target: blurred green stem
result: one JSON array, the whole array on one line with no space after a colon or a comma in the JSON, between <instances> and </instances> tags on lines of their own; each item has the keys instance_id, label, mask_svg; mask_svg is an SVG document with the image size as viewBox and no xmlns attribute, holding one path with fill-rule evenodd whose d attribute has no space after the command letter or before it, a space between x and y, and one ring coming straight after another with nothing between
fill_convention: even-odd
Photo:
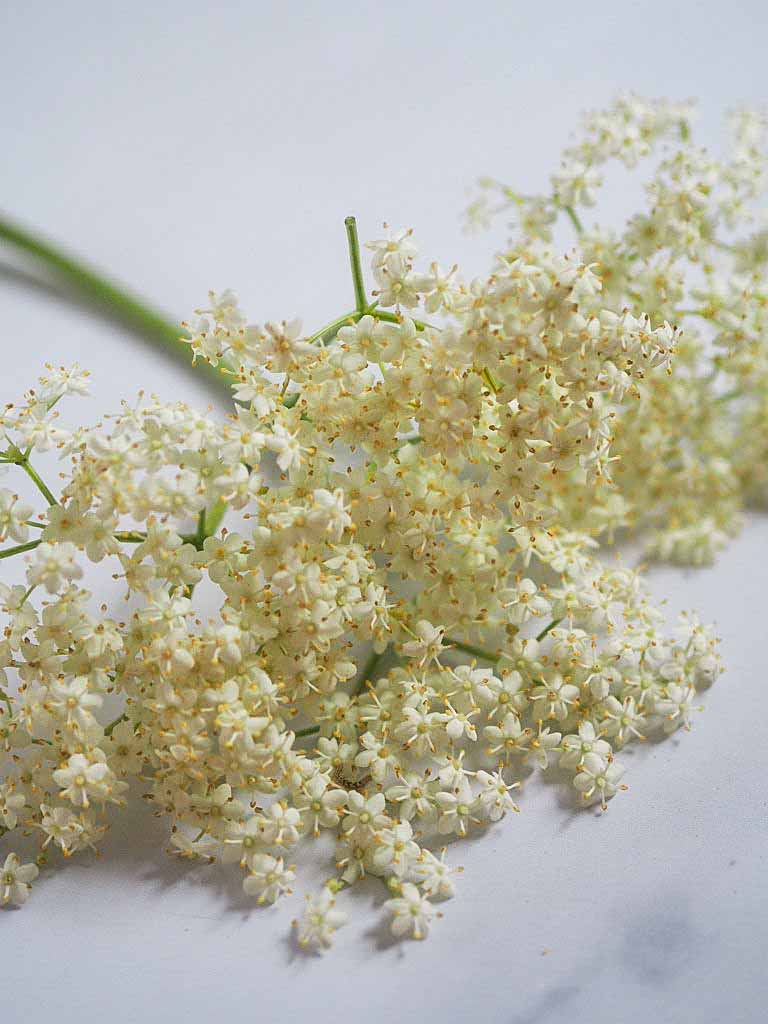
<instances>
[{"instance_id":1,"label":"blurred green stem","mask_svg":"<svg viewBox=\"0 0 768 1024\"><path fill-rule=\"evenodd\" d=\"M69 254L40 235L27 230L0 213L0 240L31 257L60 280L69 285L92 302L108 311L114 319L130 326L147 338L179 357L184 351L179 343L182 337L182 329L141 299L133 295L121 285L110 280L78 258ZM218 370L205 363L199 363L199 369L229 395L230 383Z\"/></svg>"}]
</instances>

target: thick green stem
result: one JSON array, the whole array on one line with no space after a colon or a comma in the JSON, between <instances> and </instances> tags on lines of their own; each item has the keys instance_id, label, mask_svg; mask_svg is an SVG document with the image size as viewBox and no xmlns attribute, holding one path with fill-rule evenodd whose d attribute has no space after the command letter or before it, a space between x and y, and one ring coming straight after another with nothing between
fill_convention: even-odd
<instances>
[{"instance_id":1,"label":"thick green stem","mask_svg":"<svg viewBox=\"0 0 768 1024\"><path fill-rule=\"evenodd\" d=\"M348 216L345 220L345 225L349 250L350 265L352 274L356 308L361 314L367 309L367 302L361 264L359 242L355 216Z\"/></svg>"},{"instance_id":2,"label":"thick green stem","mask_svg":"<svg viewBox=\"0 0 768 1024\"><path fill-rule=\"evenodd\" d=\"M0 214L0 239L38 261L48 270L108 313L112 319L130 326L148 340L159 345L178 358L186 360L186 348L181 344L184 332L169 319L123 287L39 235L26 230ZM360 252L355 217L345 219L356 304L356 308L336 318L308 338L310 342L331 340L342 326L355 323L364 315L371 312L378 320L399 324L402 318L396 313L376 309L376 303L367 304L360 260ZM221 389L230 394L230 384L225 373L200 359L194 365ZM415 319L416 330L423 330L432 325ZM299 395L290 395L284 404L293 406Z\"/></svg>"},{"instance_id":3,"label":"thick green stem","mask_svg":"<svg viewBox=\"0 0 768 1024\"><path fill-rule=\"evenodd\" d=\"M179 357L186 351L181 344L182 330L143 300L133 295L121 285L111 281L81 260L68 254L57 246L37 234L24 229L0 214L0 239L36 260L95 304L109 312L112 318L131 327L147 338ZM199 369L221 388L230 391L229 383L219 370L202 362Z\"/></svg>"},{"instance_id":4,"label":"thick green stem","mask_svg":"<svg viewBox=\"0 0 768 1024\"><path fill-rule=\"evenodd\" d=\"M341 327L354 325L363 315L359 310L355 309L341 316L336 318L316 332L307 339L308 343L313 344L319 341L323 344L327 341L335 337Z\"/></svg>"},{"instance_id":5,"label":"thick green stem","mask_svg":"<svg viewBox=\"0 0 768 1024\"><path fill-rule=\"evenodd\" d=\"M199 550L202 550L205 540L216 533L226 513L227 505L220 498L208 509L203 508L199 514L196 533L187 539Z\"/></svg>"},{"instance_id":6,"label":"thick green stem","mask_svg":"<svg viewBox=\"0 0 768 1024\"><path fill-rule=\"evenodd\" d=\"M215 503L205 512L205 526L206 538L215 535L227 511L227 503L218 498Z\"/></svg>"},{"instance_id":7,"label":"thick green stem","mask_svg":"<svg viewBox=\"0 0 768 1024\"><path fill-rule=\"evenodd\" d=\"M206 538L206 529L205 525L206 519L206 511L204 507L200 512L198 516L197 528L194 536L193 543L197 550L202 550L205 538Z\"/></svg>"}]
</instances>

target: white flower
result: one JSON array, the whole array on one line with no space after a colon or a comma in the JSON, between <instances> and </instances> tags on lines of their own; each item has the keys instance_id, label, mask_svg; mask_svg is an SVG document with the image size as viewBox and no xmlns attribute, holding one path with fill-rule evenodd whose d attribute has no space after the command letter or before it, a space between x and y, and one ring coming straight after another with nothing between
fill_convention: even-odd
<instances>
[{"instance_id":1,"label":"white flower","mask_svg":"<svg viewBox=\"0 0 768 1024\"><path fill-rule=\"evenodd\" d=\"M18 496L6 489L0 487L0 542L4 541L9 537L19 543L23 543L28 539L29 533L26 523L33 515L32 507L21 501Z\"/></svg>"},{"instance_id":2,"label":"white flower","mask_svg":"<svg viewBox=\"0 0 768 1024\"><path fill-rule=\"evenodd\" d=\"M438 832L442 835L456 833L462 837L466 836L471 825L480 823L480 819L475 816L476 807L470 786L465 782L452 792L438 792L435 796L435 801L439 811L438 826Z\"/></svg>"},{"instance_id":3,"label":"white flower","mask_svg":"<svg viewBox=\"0 0 768 1024\"><path fill-rule=\"evenodd\" d=\"M320 952L331 947L334 932L347 922L347 915L336 908L336 899L330 888L326 885L316 897L307 896L307 903L301 919L293 922L297 932L297 939L301 947Z\"/></svg>"},{"instance_id":4,"label":"white flower","mask_svg":"<svg viewBox=\"0 0 768 1024\"><path fill-rule=\"evenodd\" d=\"M115 790L116 784L111 770L105 761L90 761L82 754L73 754L69 758L65 766L53 772L53 779L61 790L61 796L71 801L75 806L88 808L92 799L107 800Z\"/></svg>"},{"instance_id":5,"label":"white flower","mask_svg":"<svg viewBox=\"0 0 768 1024\"><path fill-rule=\"evenodd\" d=\"M413 633L414 639L402 644L402 652L407 657L419 659L419 667L424 667L432 662L437 663L441 652L445 628L441 626L435 626L427 620L420 620L416 625Z\"/></svg>"},{"instance_id":6,"label":"white flower","mask_svg":"<svg viewBox=\"0 0 768 1024\"><path fill-rule=\"evenodd\" d=\"M405 261L411 261L418 253L418 248L413 239L413 230L409 229L390 230L388 225L384 224L386 234L384 238L366 242L365 247L373 251L374 255L373 261L374 265L384 265L394 257L398 257Z\"/></svg>"},{"instance_id":7,"label":"white flower","mask_svg":"<svg viewBox=\"0 0 768 1024\"><path fill-rule=\"evenodd\" d=\"M20 859L15 853L9 853L0 872L0 905L4 906L10 904L22 905L28 898L30 891L30 883L40 874L37 866L31 863L21 864Z\"/></svg>"},{"instance_id":8,"label":"white flower","mask_svg":"<svg viewBox=\"0 0 768 1024\"><path fill-rule=\"evenodd\" d=\"M610 744L599 737L593 723L588 720L580 723L577 734L566 735L562 739L562 752L558 763L565 769L574 770L581 764L587 754L594 753L602 757L608 757L612 752Z\"/></svg>"},{"instance_id":9,"label":"white flower","mask_svg":"<svg viewBox=\"0 0 768 1024\"><path fill-rule=\"evenodd\" d=\"M341 789L331 789L325 776L319 774L309 779L303 786L301 803L297 805L315 837L320 834L320 828L332 828L337 827L341 819L348 800L348 793Z\"/></svg>"},{"instance_id":10,"label":"white flower","mask_svg":"<svg viewBox=\"0 0 768 1024\"><path fill-rule=\"evenodd\" d=\"M312 351L312 346L301 337L301 319L294 319L290 321L283 321L278 324L267 322L261 344L261 351L266 369L278 373L290 373L295 367L299 365L303 356Z\"/></svg>"},{"instance_id":11,"label":"white flower","mask_svg":"<svg viewBox=\"0 0 768 1024\"><path fill-rule=\"evenodd\" d=\"M404 877L409 873L420 852L417 844L413 839L413 830L409 822L405 821L377 831L376 837L377 845L373 853L373 862L378 869L386 871L398 877Z\"/></svg>"},{"instance_id":12,"label":"white flower","mask_svg":"<svg viewBox=\"0 0 768 1024\"><path fill-rule=\"evenodd\" d=\"M487 753L491 756L496 756L503 752L504 760L507 761L512 753L526 754L533 738L533 733L530 727L523 728L518 715L510 710L505 716L500 726L493 725L485 727L484 736L489 742Z\"/></svg>"},{"instance_id":13,"label":"white flower","mask_svg":"<svg viewBox=\"0 0 768 1024\"><path fill-rule=\"evenodd\" d=\"M398 810L401 819L410 820L415 816L423 817L431 811L432 804L429 790L423 777L415 773L409 772L401 775L397 784L390 787L386 790L386 799L399 805Z\"/></svg>"},{"instance_id":14,"label":"white flower","mask_svg":"<svg viewBox=\"0 0 768 1024\"><path fill-rule=\"evenodd\" d=\"M440 859L428 850L422 850L418 860L411 869L412 877L421 887L427 896L431 898L452 898L455 894L455 888L451 876L463 871L463 867L451 868L445 861L446 848L442 847Z\"/></svg>"},{"instance_id":15,"label":"white flower","mask_svg":"<svg viewBox=\"0 0 768 1024\"><path fill-rule=\"evenodd\" d=\"M51 687L51 697L48 703L49 707L56 710L60 717L64 719L69 726L75 725L81 729L85 730L95 722L94 711L102 706L103 700L102 696L90 690L90 682L87 677L81 676L68 681L62 680L55 681Z\"/></svg>"},{"instance_id":16,"label":"white flower","mask_svg":"<svg viewBox=\"0 0 768 1024\"><path fill-rule=\"evenodd\" d=\"M608 696L605 701L605 717L603 728L606 735L613 737L618 744L624 744L629 738L646 739L639 729L645 725L645 716L637 710L635 699L629 695L622 702L613 696ZM595 747L595 752L604 756L606 752Z\"/></svg>"},{"instance_id":17,"label":"white flower","mask_svg":"<svg viewBox=\"0 0 768 1024\"><path fill-rule=\"evenodd\" d=\"M566 718L579 696L579 691L578 687L567 682L560 673L554 673L550 679L534 687L531 691L531 696L534 701L533 716L538 720L549 718L561 720Z\"/></svg>"},{"instance_id":18,"label":"white flower","mask_svg":"<svg viewBox=\"0 0 768 1024\"><path fill-rule=\"evenodd\" d=\"M63 584L81 578L84 570L76 563L76 546L67 540L56 544L42 542L35 551L34 560L27 570L27 580L31 586L43 585L50 594L55 594L62 588Z\"/></svg>"},{"instance_id":19,"label":"white flower","mask_svg":"<svg viewBox=\"0 0 768 1024\"><path fill-rule=\"evenodd\" d=\"M581 793L585 800L589 800L594 797L599 800L603 809L607 807L606 801L618 791L625 769L614 761L609 761L595 753L588 753L584 758L573 780L573 784Z\"/></svg>"},{"instance_id":20,"label":"white flower","mask_svg":"<svg viewBox=\"0 0 768 1024\"><path fill-rule=\"evenodd\" d=\"M378 740L371 732L366 732L360 738L360 743L363 748L355 758L355 766L362 769L366 769L377 782L382 782L386 777L391 767L396 766L398 762L396 753L388 743L386 737Z\"/></svg>"},{"instance_id":21,"label":"white flower","mask_svg":"<svg viewBox=\"0 0 768 1024\"><path fill-rule=\"evenodd\" d=\"M24 807L26 802L24 793L15 791L7 784L0 784L0 828L7 830L15 828L18 822L18 816Z\"/></svg>"},{"instance_id":22,"label":"white flower","mask_svg":"<svg viewBox=\"0 0 768 1024\"><path fill-rule=\"evenodd\" d=\"M666 696L656 700L653 712L662 717L664 732L671 733L681 726L690 730L690 715L694 709L692 705L696 691L692 686L684 686L672 683L666 687Z\"/></svg>"},{"instance_id":23,"label":"white flower","mask_svg":"<svg viewBox=\"0 0 768 1024\"><path fill-rule=\"evenodd\" d=\"M516 589L515 596L508 602L509 614L509 621L516 624L521 625L528 621L532 617L548 615L551 609L550 602L542 596L534 582L527 578L520 581Z\"/></svg>"},{"instance_id":24,"label":"white flower","mask_svg":"<svg viewBox=\"0 0 768 1024\"><path fill-rule=\"evenodd\" d=\"M410 266L397 254L393 254L382 264L374 265L374 274L379 290L375 292L382 307L393 306L411 308L415 307L419 301L418 288L421 282L411 271Z\"/></svg>"},{"instance_id":25,"label":"white flower","mask_svg":"<svg viewBox=\"0 0 768 1024\"><path fill-rule=\"evenodd\" d=\"M494 822L499 821L505 815L508 810L519 812L519 808L510 797L509 791L520 786L519 782L506 783L500 770L491 774L483 770L479 770L475 778L482 788L476 798L475 805L480 812L482 817Z\"/></svg>"},{"instance_id":26,"label":"white flower","mask_svg":"<svg viewBox=\"0 0 768 1024\"><path fill-rule=\"evenodd\" d=\"M277 858L265 853L260 853L251 858L249 862L250 872L243 881L243 890L250 896L256 896L258 904L273 903L283 894L291 892L290 886L296 876L293 867L285 867L282 858Z\"/></svg>"},{"instance_id":27,"label":"white flower","mask_svg":"<svg viewBox=\"0 0 768 1024\"><path fill-rule=\"evenodd\" d=\"M434 909L431 905L427 896L420 893L416 885L406 882L400 887L400 895L385 902L384 909L392 913L391 932L398 937L408 935L418 940L424 939L427 935L430 923L435 915Z\"/></svg>"},{"instance_id":28,"label":"white flower","mask_svg":"<svg viewBox=\"0 0 768 1024\"><path fill-rule=\"evenodd\" d=\"M552 176L552 181L558 201L564 206L574 206L578 205L593 206L595 202L597 190L603 181L599 173L576 161L564 163L562 168Z\"/></svg>"},{"instance_id":29,"label":"white flower","mask_svg":"<svg viewBox=\"0 0 768 1024\"><path fill-rule=\"evenodd\" d=\"M42 819L39 827L45 835L42 845L44 850L52 841L60 848L65 857L70 856L81 844L85 831L85 827L77 814L65 807L51 807L41 804Z\"/></svg>"},{"instance_id":30,"label":"white flower","mask_svg":"<svg viewBox=\"0 0 768 1024\"><path fill-rule=\"evenodd\" d=\"M386 826L390 821L384 812L386 801L384 794L378 793L371 797L367 798L362 794L351 790L348 794L347 812L342 821L342 835L350 842L368 842L372 836L374 831Z\"/></svg>"},{"instance_id":31,"label":"white flower","mask_svg":"<svg viewBox=\"0 0 768 1024\"><path fill-rule=\"evenodd\" d=\"M560 749L561 737L561 732L552 732L549 727L543 727L542 723L539 719L538 726L538 734L531 739L530 744L531 753L538 766L543 770L547 768L552 754Z\"/></svg>"}]
</instances>

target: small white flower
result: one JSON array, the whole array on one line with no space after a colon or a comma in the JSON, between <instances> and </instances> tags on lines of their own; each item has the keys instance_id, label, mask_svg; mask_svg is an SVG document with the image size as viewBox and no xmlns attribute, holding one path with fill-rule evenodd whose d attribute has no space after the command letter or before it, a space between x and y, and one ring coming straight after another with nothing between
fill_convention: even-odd
<instances>
[{"instance_id":1,"label":"small white flower","mask_svg":"<svg viewBox=\"0 0 768 1024\"><path fill-rule=\"evenodd\" d=\"M76 560L77 549L71 541L56 543L42 542L35 551L34 559L27 571L27 581L32 586L43 585L49 594L55 594L62 588L63 584L81 578L84 572Z\"/></svg>"},{"instance_id":2,"label":"small white flower","mask_svg":"<svg viewBox=\"0 0 768 1024\"><path fill-rule=\"evenodd\" d=\"M599 800L604 811L607 806L607 800L615 794L621 786L621 782L625 769L614 761L609 761L595 753L588 753L584 758L573 781L574 786L581 792L584 799L589 801L593 797Z\"/></svg>"},{"instance_id":3,"label":"small white flower","mask_svg":"<svg viewBox=\"0 0 768 1024\"><path fill-rule=\"evenodd\" d=\"M666 686L666 696L655 700L654 712L662 718L663 728L666 733L670 733L681 727L690 731L690 716L694 708L693 703L696 693L694 687L678 685L673 683Z\"/></svg>"},{"instance_id":4,"label":"small white flower","mask_svg":"<svg viewBox=\"0 0 768 1024\"><path fill-rule=\"evenodd\" d=\"M307 903L301 919L293 922L297 932L297 939L301 947L319 952L330 948L336 930L345 924L348 918L346 914L336 908L336 898L330 889L326 885L316 897L307 896Z\"/></svg>"},{"instance_id":5,"label":"small white flower","mask_svg":"<svg viewBox=\"0 0 768 1024\"><path fill-rule=\"evenodd\" d=\"M384 909L392 913L391 932L399 938L408 935L420 941L426 937L435 912L427 896L420 893L416 885L405 882L400 888L400 895L385 902Z\"/></svg>"},{"instance_id":6,"label":"small white flower","mask_svg":"<svg viewBox=\"0 0 768 1024\"><path fill-rule=\"evenodd\" d=\"M32 507L21 501L18 496L6 489L0 488L0 542L4 541L9 537L18 543L23 543L28 539L29 529L26 524L33 514Z\"/></svg>"},{"instance_id":7,"label":"small white flower","mask_svg":"<svg viewBox=\"0 0 768 1024\"><path fill-rule=\"evenodd\" d=\"M542 770L547 768L549 764L549 760L553 753L560 749L561 737L561 732L552 732L549 727L543 727L542 722L539 720L539 729L538 734L531 739L530 744L531 755L537 764Z\"/></svg>"},{"instance_id":8,"label":"small white flower","mask_svg":"<svg viewBox=\"0 0 768 1024\"><path fill-rule=\"evenodd\" d=\"M481 816L493 822L499 821L505 815L508 810L519 812L519 808L510 797L509 790L519 788L520 782L506 783L501 771L490 773L480 769L475 778L482 788L476 798L475 805L481 812Z\"/></svg>"},{"instance_id":9,"label":"small white flower","mask_svg":"<svg viewBox=\"0 0 768 1024\"><path fill-rule=\"evenodd\" d=\"M590 753L595 753L602 757L608 757L612 752L610 743L599 737L592 722L588 720L580 723L577 734L566 735L562 739L562 752L558 763L565 769L574 770L583 762L585 756Z\"/></svg>"},{"instance_id":10,"label":"small white flower","mask_svg":"<svg viewBox=\"0 0 768 1024\"><path fill-rule=\"evenodd\" d=\"M445 863L446 848L442 847L440 859L428 850L422 850L418 860L412 867L412 877L421 887L429 898L452 898L455 894L455 888L451 875L464 871L462 867L453 868Z\"/></svg>"},{"instance_id":11,"label":"small white flower","mask_svg":"<svg viewBox=\"0 0 768 1024\"><path fill-rule=\"evenodd\" d=\"M89 808L91 798L102 801L108 799L115 789L113 773L106 762L100 761L91 762L82 754L73 754L69 758L65 766L53 772L53 779L61 789L61 796L70 800L75 806Z\"/></svg>"},{"instance_id":12,"label":"small white flower","mask_svg":"<svg viewBox=\"0 0 768 1024\"><path fill-rule=\"evenodd\" d=\"M435 626L427 620L420 620L416 625L413 634L415 638L402 644L402 652L406 657L419 659L418 666L422 668L433 662L437 663L442 649L443 639L445 632L445 626Z\"/></svg>"},{"instance_id":13,"label":"small white flower","mask_svg":"<svg viewBox=\"0 0 768 1024\"><path fill-rule=\"evenodd\" d=\"M0 872L0 905L16 904L20 906L27 901L30 891L30 884L39 875L39 870L34 863L21 864L20 859L15 853L9 853Z\"/></svg>"},{"instance_id":14,"label":"small white flower","mask_svg":"<svg viewBox=\"0 0 768 1024\"><path fill-rule=\"evenodd\" d=\"M243 881L243 890L250 896L256 896L258 904L273 903L283 894L291 892L290 886L295 877L295 872L292 866L286 868L282 858L276 858L268 854L262 853L254 856L249 863L250 872Z\"/></svg>"}]
</instances>

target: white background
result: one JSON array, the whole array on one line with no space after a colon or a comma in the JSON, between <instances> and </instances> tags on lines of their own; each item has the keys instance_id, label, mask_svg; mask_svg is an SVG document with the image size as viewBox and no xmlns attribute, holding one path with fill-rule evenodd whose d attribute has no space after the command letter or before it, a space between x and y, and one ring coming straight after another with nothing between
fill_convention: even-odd
<instances>
[{"instance_id":1,"label":"white background","mask_svg":"<svg viewBox=\"0 0 768 1024\"><path fill-rule=\"evenodd\" d=\"M204 301L208 287L234 287L253 320L299 314L316 327L351 305L342 220L357 213L363 237L375 236L382 220L414 226L427 255L472 273L484 271L504 232L468 238L460 230L467 185L480 174L495 174L531 191L542 186L580 111L606 104L618 89L701 100L700 138L716 146L725 108L765 100L766 7L762 2L537 3L390 3L10 2L0 12L0 74L3 100L0 202L7 212L67 243L180 318ZM467 869L427 944L392 945L377 923L381 886L349 898L352 919L324 960L298 956L287 934L304 888L276 910L253 910L226 875L179 867L163 857L164 826L140 809L114 827L100 860L79 859L42 878L24 911L0 914L0 1016L11 1023L90 1021L284 1021L309 1013L313 1020L541 1022L748 1022L765 1020L768 917L766 898L765 616L767 520L753 520L713 570L656 570L653 592L718 623L728 670L709 694L692 733L626 756L631 791L615 799L605 817L573 812L570 800L551 785L529 786L520 817L451 852ZM73 303L25 280L13 252L0 250L0 402L13 399L34 380L44 361L81 362L95 372L94 396L84 407L90 420L142 387L200 404L217 400L202 380ZM626 199L620 187L608 201L618 213Z\"/></svg>"}]
</instances>

